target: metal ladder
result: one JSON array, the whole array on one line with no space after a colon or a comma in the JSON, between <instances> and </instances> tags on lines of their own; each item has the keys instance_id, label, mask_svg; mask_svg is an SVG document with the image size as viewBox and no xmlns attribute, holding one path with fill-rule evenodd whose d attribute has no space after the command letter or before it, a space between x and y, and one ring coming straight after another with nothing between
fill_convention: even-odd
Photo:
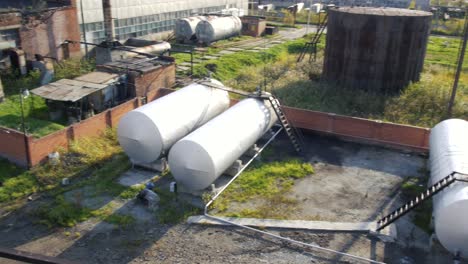
<instances>
[{"instance_id":1,"label":"metal ladder","mask_svg":"<svg viewBox=\"0 0 468 264\"><path fill-rule=\"evenodd\" d=\"M261 92L255 93L249 93L228 87L219 85L204 80L196 82L209 87L218 89L233 93L247 97L264 99L269 101L273 108L277 117L288 136L295 149L298 153L302 152L303 141L303 137L300 131L294 127L290 125L289 121L283 111L280 103L278 99L269 93L265 94Z\"/></svg>"},{"instance_id":2,"label":"metal ladder","mask_svg":"<svg viewBox=\"0 0 468 264\"><path fill-rule=\"evenodd\" d=\"M425 201L432 197L453 183L458 180L461 181L465 181L456 177L457 172L453 172L436 183L402 206L392 212L386 216L377 221L377 226L376 231L380 231L406 214L423 203Z\"/></svg>"},{"instance_id":3,"label":"metal ladder","mask_svg":"<svg viewBox=\"0 0 468 264\"><path fill-rule=\"evenodd\" d=\"M285 130L290 140L293 145L295 150L299 153L301 153L302 152L303 140L301 133L296 129L292 126L290 124L288 120L281 107L281 105L278 99L273 96L269 96L268 99L272 106L282 126Z\"/></svg>"},{"instance_id":4,"label":"metal ladder","mask_svg":"<svg viewBox=\"0 0 468 264\"><path fill-rule=\"evenodd\" d=\"M312 54L314 54L314 61L316 61L317 53L317 46L324 31L327 26L327 22L328 14L325 14L325 16L323 22L319 24L319 26L317 32L311 41L306 43L302 50L297 59L297 62L301 62L310 49ZM310 62L312 59L312 55L309 59Z\"/></svg>"}]
</instances>

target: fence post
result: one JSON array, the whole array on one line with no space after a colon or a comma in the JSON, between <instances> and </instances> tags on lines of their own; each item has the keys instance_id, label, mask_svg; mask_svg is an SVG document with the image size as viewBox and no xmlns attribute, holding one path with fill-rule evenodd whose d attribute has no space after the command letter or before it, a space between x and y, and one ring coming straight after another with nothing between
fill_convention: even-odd
<instances>
[{"instance_id":1,"label":"fence post","mask_svg":"<svg viewBox=\"0 0 468 264\"><path fill-rule=\"evenodd\" d=\"M106 125L111 128L113 127L112 116L112 107L111 109L107 110L106 114L105 118L106 116Z\"/></svg>"}]
</instances>

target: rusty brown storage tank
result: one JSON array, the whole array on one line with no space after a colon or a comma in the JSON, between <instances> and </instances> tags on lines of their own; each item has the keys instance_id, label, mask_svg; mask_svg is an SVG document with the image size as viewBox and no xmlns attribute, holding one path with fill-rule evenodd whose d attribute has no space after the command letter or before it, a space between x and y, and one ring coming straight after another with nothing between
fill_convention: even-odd
<instances>
[{"instance_id":1,"label":"rusty brown storage tank","mask_svg":"<svg viewBox=\"0 0 468 264\"><path fill-rule=\"evenodd\" d=\"M329 10L323 74L324 79L334 81L341 86L348 88L357 88L385 93L395 93L399 91L411 82L419 81L420 74L422 70L431 23L431 13L427 12L404 9L388 8L354 7L342 7Z\"/></svg>"}]
</instances>

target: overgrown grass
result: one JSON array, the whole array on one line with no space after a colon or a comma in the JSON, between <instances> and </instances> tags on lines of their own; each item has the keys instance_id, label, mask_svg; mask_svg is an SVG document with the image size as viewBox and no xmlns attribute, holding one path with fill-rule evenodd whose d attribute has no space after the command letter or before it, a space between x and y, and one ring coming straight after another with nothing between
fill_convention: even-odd
<instances>
[{"instance_id":1,"label":"overgrown grass","mask_svg":"<svg viewBox=\"0 0 468 264\"><path fill-rule=\"evenodd\" d=\"M225 193L216 200L213 206L218 213L223 213L231 216L244 217L281 218L288 209L293 207L297 202L293 199L287 197L286 194L292 188L295 180L305 177L314 173L312 166L308 163L304 163L296 159L290 159L288 160L256 164L245 172L226 189ZM243 209L237 210L232 208L228 209L232 203L244 203L253 199L261 201L256 208L251 206L247 209Z\"/></svg>"},{"instance_id":2,"label":"overgrown grass","mask_svg":"<svg viewBox=\"0 0 468 264\"><path fill-rule=\"evenodd\" d=\"M303 39L287 42L273 47L263 52L256 52L258 53L247 51L225 55L218 59L204 62L194 67L194 77L203 77L208 76L208 68L214 73L213 77L222 81L224 81L235 78L237 76L250 66L257 66L274 62L289 54L299 53L305 42L304 38Z\"/></svg>"},{"instance_id":3,"label":"overgrown grass","mask_svg":"<svg viewBox=\"0 0 468 264\"><path fill-rule=\"evenodd\" d=\"M415 209L414 210L414 215L413 220L414 224L422 229L428 233L431 233L432 231L430 224L432 215L432 201L428 200L430 201L426 201ZM415 198L415 197L426 189L425 187L427 183L428 176L424 178L409 177L403 184L402 187L402 192L407 200Z\"/></svg>"},{"instance_id":4,"label":"overgrown grass","mask_svg":"<svg viewBox=\"0 0 468 264\"><path fill-rule=\"evenodd\" d=\"M184 201L177 198L176 194L172 193L167 190L156 188L155 191L160 197L160 204L157 216L159 223L164 224L172 224L179 223L185 220L190 216L202 213L201 212L201 209L197 208L190 204Z\"/></svg>"},{"instance_id":5,"label":"overgrown grass","mask_svg":"<svg viewBox=\"0 0 468 264\"><path fill-rule=\"evenodd\" d=\"M456 65L457 56L460 43L460 39L456 38L446 38L442 37L430 36L427 48L425 60L425 65L426 67L432 64L435 64L445 66L455 67ZM468 69L465 63L464 70Z\"/></svg>"},{"instance_id":6,"label":"overgrown grass","mask_svg":"<svg viewBox=\"0 0 468 264\"><path fill-rule=\"evenodd\" d=\"M0 202L5 202L34 193L41 190L49 190L55 188L60 183L62 178L74 178L89 173L91 177L87 182L92 184L99 190L114 190L115 194L123 191L124 187L120 188L111 184L113 178L121 172L129 168L130 164L127 157L123 153L115 138L116 137L115 130L108 130L101 136L81 139L73 143L69 151L60 151L61 155L61 162L57 165L46 164L36 167L29 171L24 171L16 175L5 180L0 188ZM63 192L66 188L59 189ZM91 169L96 169L92 172L91 173Z\"/></svg>"},{"instance_id":7,"label":"overgrown grass","mask_svg":"<svg viewBox=\"0 0 468 264\"><path fill-rule=\"evenodd\" d=\"M461 36L463 32L464 24L464 19L450 18L452 19L446 20L440 19L437 21L433 18L432 23L431 33L435 34L451 36Z\"/></svg>"},{"instance_id":8,"label":"overgrown grass","mask_svg":"<svg viewBox=\"0 0 468 264\"><path fill-rule=\"evenodd\" d=\"M19 93L21 89L27 89L31 90L40 86L40 73L37 71L33 71L24 76L18 76L17 72L7 71L1 73L1 76L5 94L6 95L5 102L0 103L0 126L12 128L21 131L21 106ZM37 137L41 137L64 128L64 124L50 121L48 114L48 109L43 98L32 95L24 100L25 127L27 133ZM54 80L65 78L71 79L94 70L95 66L94 61L70 59L55 65L55 75Z\"/></svg>"}]
</instances>

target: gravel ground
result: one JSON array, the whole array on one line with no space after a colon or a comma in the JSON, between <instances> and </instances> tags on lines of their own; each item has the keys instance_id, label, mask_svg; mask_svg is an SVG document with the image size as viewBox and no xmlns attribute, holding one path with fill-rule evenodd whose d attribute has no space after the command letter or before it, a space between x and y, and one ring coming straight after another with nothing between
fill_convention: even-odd
<instances>
[{"instance_id":1,"label":"gravel ground","mask_svg":"<svg viewBox=\"0 0 468 264\"><path fill-rule=\"evenodd\" d=\"M39 204L48 202L45 198L30 203L13 213L0 219L0 246L69 259L81 263L297 263L360 263L355 260L319 251L315 251L273 239L257 233L232 227L181 224L167 225L157 223L156 218L149 217L142 206L132 201L112 201L120 205L116 212L130 214L137 217L137 222L127 227L121 227L94 219L83 222L74 227L50 229L38 224L31 213ZM422 157L380 148L339 141L334 139L308 136L306 142L308 151L307 158L316 168L315 174L296 183L290 196L301 201L300 209L294 217L298 219L319 215L321 220L338 221L367 221L376 219L384 211L400 205L403 200L398 191L398 186L406 176L418 176L426 160ZM398 240L393 243L385 243L365 234L326 232L316 232L297 230L268 230L283 236L360 256L390 263L452 263L450 256L440 246L429 247L429 235L412 224L408 215L397 222ZM291 151L287 141L283 138L275 142L275 146L286 153ZM104 201L110 200L107 196L95 198ZM0 259L0 263L15 263L8 260ZM97 206L94 202L85 200L92 205Z\"/></svg>"}]
</instances>

